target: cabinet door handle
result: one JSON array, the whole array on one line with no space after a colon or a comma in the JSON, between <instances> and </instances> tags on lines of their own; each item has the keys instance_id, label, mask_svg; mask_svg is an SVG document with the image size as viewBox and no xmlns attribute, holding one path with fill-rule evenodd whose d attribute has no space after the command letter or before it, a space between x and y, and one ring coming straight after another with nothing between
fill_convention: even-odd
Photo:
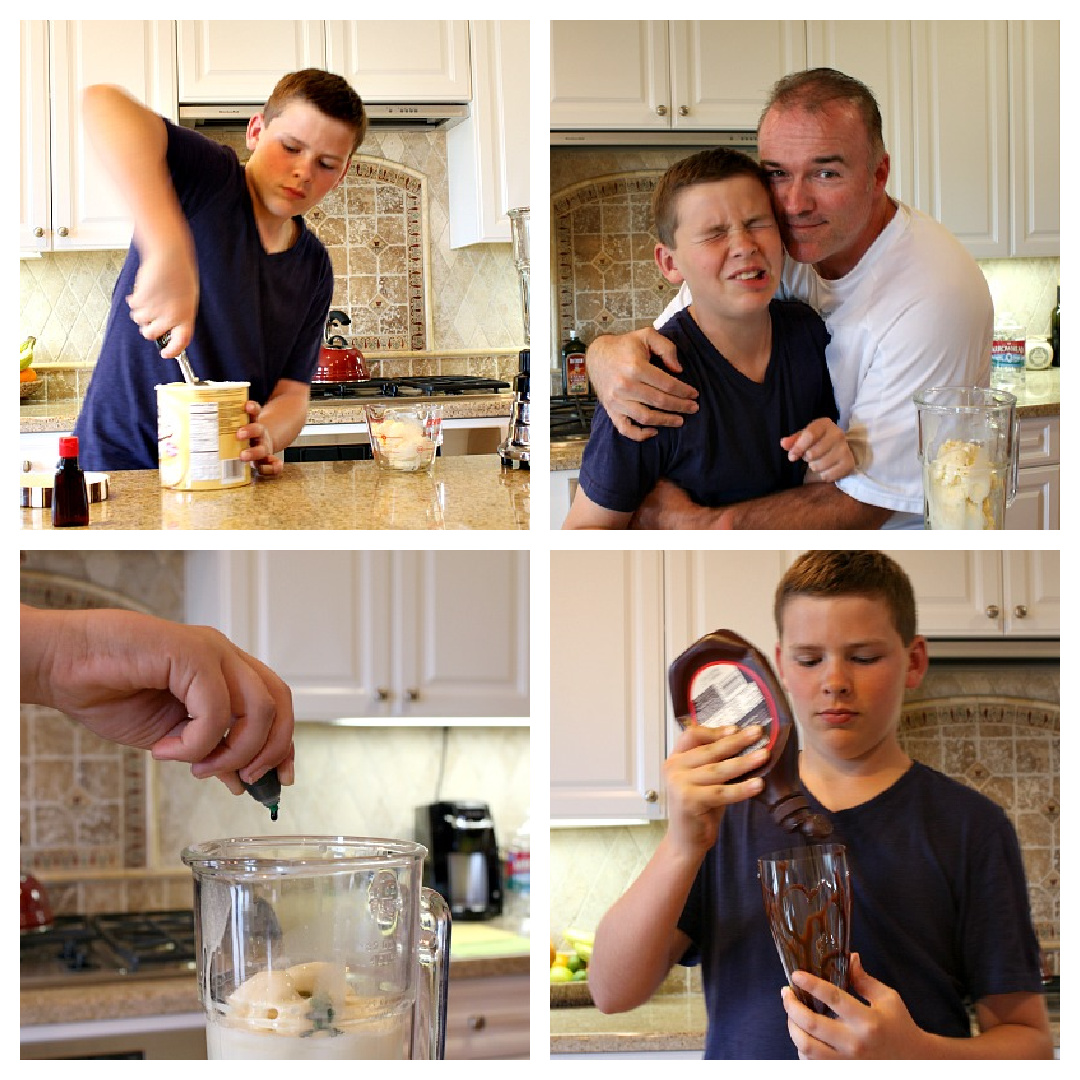
<instances>
[{"instance_id":1,"label":"cabinet door handle","mask_svg":"<svg viewBox=\"0 0 1080 1080\"><path fill-rule=\"evenodd\" d=\"M58 230L58 235L61 237L66 237L69 235L69 231L67 227L60 227Z\"/></svg>"},{"instance_id":2,"label":"cabinet door handle","mask_svg":"<svg viewBox=\"0 0 1080 1080\"><path fill-rule=\"evenodd\" d=\"M658 116L666 116L668 111L667 106L662 104L658 105L656 111Z\"/></svg>"},{"instance_id":3,"label":"cabinet door handle","mask_svg":"<svg viewBox=\"0 0 1080 1080\"><path fill-rule=\"evenodd\" d=\"M679 115L684 117L689 115L689 109L686 105L679 106Z\"/></svg>"},{"instance_id":4,"label":"cabinet door handle","mask_svg":"<svg viewBox=\"0 0 1080 1080\"><path fill-rule=\"evenodd\" d=\"M657 791L653 789L650 789L645 792L644 798L647 803L654 803L658 801L659 796Z\"/></svg>"},{"instance_id":5,"label":"cabinet door handle","mask_svg":"<svg viewBox=\"0 0 1080 1080\"><path fill-rule=\"evenodd\" d=\"M470 1015L467 1019L467 1025L470 1030L478 1031L484 1029L486 1026L486 1017L482 1015Z\"/></svg>"},{"instance_id":6,"label":"cabinet door handle","mask_svg":"<svg viewBox=\"0 0 1080 1080\"><path fill-rule=\"evenodd\" d=\"M384 687L380 687L376 689L376 699L381 702L389 701L392 696L390 690Z\"/></svg>"},{"instance_id":7,"label":"cabinet door handle","mask_svg":"<svg viewBox=\"0 0 1080 1080\"><path fill-rule=\"evenodd\" d=\"M33 235L37 238L40 238L44 236L44 230L41 226L34 229Z\"/></svg>"},{"instance_id":8,"label":"cabinet door handle","mask_svg":"<svg viewBox=\"0 0 1080 1080\"><path fill-rule=\"evenodd\" d=\"M1014 609L1014 616L1018 619L1023 619L1027 617L1027 609L1025 605L1017 605Z\"/></svg>"},{"instance_id":9,"label":"cabinet door handle","mask_svg":"<svg viewBox=\"0 0 1080 1080\"><path fill-rule=\"evenodd\" d=\"M407 692L407 697L410 702L419 702L421 695L419 689L411 688Z\"/></svg>"},{"instance_id":10,"label":"cabinet door handle","mask_svg":"<svg viewBox=\"0 0 1080 1080\"><path fill-rule=\"evenodd\" d=\"M996 605L991 604L986 609L986 616L990 619L997 619L1000 614L1000 608Z\"/></svg>"}]
</instances>

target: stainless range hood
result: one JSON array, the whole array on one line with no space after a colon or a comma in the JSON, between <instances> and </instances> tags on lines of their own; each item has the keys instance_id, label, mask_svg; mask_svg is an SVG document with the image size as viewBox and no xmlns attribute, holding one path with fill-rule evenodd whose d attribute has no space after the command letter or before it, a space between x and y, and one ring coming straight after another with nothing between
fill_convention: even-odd
<instances>
[{"instance_id":1,"label":"stainless range hood","mask_svg":"<svg viewBox=\"0 0 1080 1080\"><path fill-rule=\"evenodd\" d=\"M364 104L372 128L399 130L429 130L452 127L469 116L468 104L423 103L395 104ZM244 128L251 116L263 109L263 103L214 105L210 104L181 104L179 108L180 125L195 128Z\"/></svg>"},{"instance_id":2,"label":"stainless range hood","mask_svg":"<svg viewBox=\"0 0 1080 1080\"><path fill-rule=\"evenodd\" d=\"M663 130L550 130L550 143L551 147L570 148L656 147L671 146L710 147L726 147L741 150L753 156L756 152L756 132L728 130L722 131L711 131L691 129Z\"/></svg>"}]
</instances>

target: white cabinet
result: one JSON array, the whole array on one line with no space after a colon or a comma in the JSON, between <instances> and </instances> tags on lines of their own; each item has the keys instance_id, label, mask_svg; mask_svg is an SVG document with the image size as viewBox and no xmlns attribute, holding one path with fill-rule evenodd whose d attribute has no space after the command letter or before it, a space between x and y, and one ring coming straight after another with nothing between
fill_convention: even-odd
<instances>
[{"instance_id":1,"label":"white cabinet","mask_svg":"<svg viewBox=\"0 0 1080 1080\"><path fill-rule=\"evenodd\" d=\"M380 21L333 21L241 20L181 21L177 23L180 101L184 103L263 104L281 75L313 65L345 76L366 102L462 102L470 99L469 46L468 22L463 20L402 20Z\"/></svg>"},{"instance_id":2,"label":"white cabinet","mask_svg":"<svg viewBox=\"0 0 1080 1080\"><path fill-rule=\"evenodd\" d=\"M881 112L884 143L890 157L890 174L887 191L893 197L911 205L914 200L914 152L911 107L911 28L909 22L896 20L837 20L833 21L811 21L806 24L807 50L807 67L829 66L859 79L873 91Z\"/></svg>"},{"instance_id":3,"label":"white cabinet","mask_svg":"<svg viewBox=\"0 0 1080 1080\"><path fill-rule=\"evenodd\" d=\"M1056 21L1020 21L1009 23L1010 139L1010 253L1019 256L1058 256L1060 251L1060 23Z\"/></svg>"},{"instance_id":4,"label":"white cabinet","mask_svg":"<svg viewBox=\"0 0 1080 1080\"><path fill-rule=\"evenodd\" d=\"M509 242L511 238L509 209L529 206L530 54L529 22L525 20L474 22L470 24L473 96L469 117L446 132L450 208L449 221L450 248L480 243Z\"/></svg>"},{"instance_id":5,"label":"white cabinet","mask_svg":"<svg viewBox=\"0 0 1080 1080\"><path fill-rule=\"evenodd\" d=\"M552 551L550 565L551 591L550 698L551 750L550 814L552 819L656 819L664 816L660 779L664 748L665 684L663 662L663 555L655 551Z\"/></svg>"},{"instance_id":6,"label":"white cabinet","mask_svg":"<svg viewBox=\"0 0 1080 1080\"><path fill-rule=\"evenodd\" d=\"M920 162L915 205L946 225L977 259L1008 256L1008 51L1006 22L935 21L913 23L914 107L916 150Z\"/></svg>"},{"instance_id":7,"label":"white cabinet","mask_svg":"<svg viewBox=\"0 0 1080 1080\"><path fill-rule=\"evenodd\" d=\"M85 86L105 82L120 85L145 104L166 116L176 120L175 53L172 21L102 20L75 21L21 22L23 77L20 84L21 166L20 244L22 252L128 247L133 225L127 208L87 139L81 115L81 95Z\"/></svg>"},{"instance_id":8,"label":"white cabinet","mask_svg":"<svg viewBox=\"0 0 1080 1080\"><path fill-rule=\"evenodd\" d=\"M551 126L555 129L594 129L675 130L713 129L754 130L771 84L784 73L805 66L805 33L802 22L760 21L579 21L551 22Z\"/></svg>"},{"instance_id":9,"label":"white cabinet","mask_svg":"<svg viewBox=\"0 0 1080 1080\"><path fill-rule=\"evenodd\" d=\"M265 103L278 79L287 72L304 68L325 66L324 24L321 20L299 21L253 19L249 20L219 20L179 21L177 25L178 81L180 102L187 104Z\"/></svg>"},{"instance_id":10,"label":"white cabinet","mask_svg":"<svg viewBox=\"0 0 1080 1080\"><path fill-rule=\"evenodd\" d=\"M529 712L528 554L504 551L420 552L268 551L190 553L186 573L188 621L214 624L239 645L271 666L291 686L297 720L411 718L527 717Z\"/></svg>"},{"instance_id":11,"label":"white cabinet","mask_svg":"<svg viewBox=\"0 0 1080 1080\"><path fill-rule=\"evenodd\" d=\"M481 1059L528 1059L530 1047L529 975L504 976L463 979L451 978L448 990L446 1044L446 1060Z\"/></svg>"},{"instance_id":12,"label":"white cabinet","mask_svg":"<svg viewBox=\"0 0 1080 1080\"><path fill-rule=\"evenodd\" d=\"M1016 498L1005 514L1005 528L1009 530L1055 530L1060 528L1060 417L1039 417L1020 420L1019 469Z\"/></svg>"},{"instance_id":13,"label":"white cabinet","mask_svg":"<svg viewBox=\"0 0 1080 1080\"><path fill-rule=\"evenodd\" d=\"M326 23L327 68L348 79L366 102L467 102L471 98L469 23L463 20L418 20L402 19L385 21L331 21Z\"/></svg>"},{"instance_id":14,"label":"white cabinet","mask_svg":"<svg viewBox=\"0 0 1080 1080\"><path fill-rule=\"evenodd\" d=\"M1059 208L1059 96L1059 22L935 21L912 23L915 146L919 166L915 204L945 224L977 258L1059 255L1060 241Z\"/></svg>"},{"instance_id":15,"label":"white cabinet","mask_svg":"<svg viewBox=\"0 0 1080 1080\"><path fill-rule=\"evenodd\" d=\"M1060 632L1060 560L1058 551L958 551L889 551L910 575L917 595L920 632L931 638L1001 639L1006 638L1055 638Z\"/></svg>"}]
</instances>

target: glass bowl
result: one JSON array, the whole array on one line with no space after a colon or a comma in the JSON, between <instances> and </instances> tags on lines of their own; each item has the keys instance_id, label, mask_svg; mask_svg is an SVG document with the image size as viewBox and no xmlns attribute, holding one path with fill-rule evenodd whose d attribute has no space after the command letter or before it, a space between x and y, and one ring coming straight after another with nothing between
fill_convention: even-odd
<instances>
[{"instance_id":1,"label":"glass bowl","mask_svg":"<svg viewBox=\"0 0 1080 1080\"><path fill-rule=\"evenodd\" d=\"M411 472L431 469L439 446L442 442L442 405L429 403L389 406L370 404L365 406L370 438L375 460L382 467L396 471Z\"/></svg>"}]
</instances>

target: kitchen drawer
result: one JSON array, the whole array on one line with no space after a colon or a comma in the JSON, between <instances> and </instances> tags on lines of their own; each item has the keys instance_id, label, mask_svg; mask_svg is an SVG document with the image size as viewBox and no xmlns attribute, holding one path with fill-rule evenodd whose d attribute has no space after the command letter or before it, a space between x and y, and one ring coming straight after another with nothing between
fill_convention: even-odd
<instances>
[{"instance_id":1,"label":"kitchen drawer","mask_svg":"<svg viewBox=\"0 0 1080 1080\"><path fill-rule=\"evenodd\" d=\"M1036 417L1021 420L1019 453L1021 468L1059 463L1060 459L1060 417Z\"/></svg>"},{"instance_id":2,"label":"kitchen drawer","mask_svg":"<svg viewBox=\"0 0 1080 1080\"><path fill-rule=\"evenodd\" d=\"M449 987L446 1045L446 1059L529 1059L529 977L524 975L451 980Z\"/></svg>"}]
</instances>

